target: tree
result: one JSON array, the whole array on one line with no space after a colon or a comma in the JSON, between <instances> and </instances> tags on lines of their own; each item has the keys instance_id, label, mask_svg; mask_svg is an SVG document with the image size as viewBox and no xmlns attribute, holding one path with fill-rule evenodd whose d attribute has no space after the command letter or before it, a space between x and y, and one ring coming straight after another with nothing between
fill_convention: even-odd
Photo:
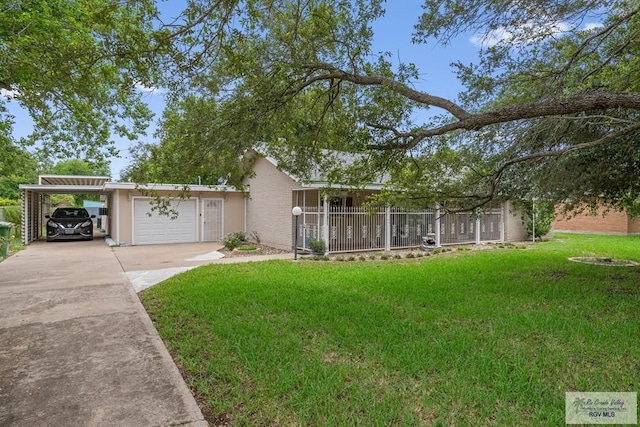
<instances>
[{"instance_id":1,"label":"tree","mask_svg":"<svg viewBox=\"0 0 640 427\"><path fill-rule=\"evenodd\" d=\"M553 222L556 217L556 212L555 203L544 200L535 200L533 201L521 201L520 205L525 216L524 218L528 235L533 236L535 229L535 238L541 238L550 232L553 226Z\"/></svg>"},{"instance_id":2,"label":"tree","mask_svg":"<svg viewBox=\"0 0 640 427\"><path fill-rule=\"evenodd\" d=\"M157 11L153 0L141 0L133 2L121 2L110 0L26 0L4 2L0 9L0 35L2 55L0 55L0 128L11 131L12 119L5 107L9 99L28 111L34 123L34 130L27 143L38 142L43 150L58 157L79 157L98 158L105 154L115 155L112 134L133 139L143 132L151 115L135 86L152 86L160 80L158 62L166 44L166 31L154 29L153 23L157 16Z\"/></svg>"},{"instance_id":3,"label":"tree","mask_svg":"<svg viewBox=\"0 0 640 427\"><path fill-rule=\"evenodd\" d=\"M157 135L162 142L158 145L141 143L132 149L131 153L134 160L128 168L121 172L121 179L138 183L157 182L173 182L191 184L215 185L231 180L238 186L244 172L239 161L244 153L244 145L227 141L224 132L219 132L221 125L217 102L211 98L190 95L167 106L162 118Z\"/></svg>"},{"instance_id":4,"label":"tree","mask_svg":"<svg viewBox=\"0 0 640 427\"><path fill-rule=\"evenodd\" d=\"M464 32L476 33L484 44L476 64L455 64L466 90L459 100L444 99L431 91L414 88L421 73L412 63L392 64L390 52L372 53L372 23L384 13L381 0L277 0L229 1L215 13L203 13L211 3L193 0L186 15L188 26L177 41L180 53L172 85L176 99L184 92L217 100L216 122L208 137L200 139L203 147L212 143L211 134L230 150L253 146L258 141L296 174L303 174L307 166L322 162L325 148L361 153L364 157L346 173L325 162L328 177L335 180L356 175L361 182L368 177L364 170L388 171L393 188L417 188L404 194L424 204L445 198L457 200L451 208L472 209L500 196L541 197L551 200L593 201L596 197L621 207L634 203L640 194L640 150L638 145L640 97L638 75L640 52L640 8L634 3L615 0L541 1L424 0L424 13L418 17L413 43L446 43ZM413 113L428 109L439 111L420 122Z\"/></svg>"},{"instance_id":5,"label":"tree","mask_svg":"<svg viewBox=\"0 0 640 427\"><path fill-rule=\"evenodd\" d=\"M109 167L102 163L92 163L84 160L76 159L71 159L59 162L52 167L50 173L57 175L95 176L109 176L110 172Z\"/></svg>"}]
</instances>

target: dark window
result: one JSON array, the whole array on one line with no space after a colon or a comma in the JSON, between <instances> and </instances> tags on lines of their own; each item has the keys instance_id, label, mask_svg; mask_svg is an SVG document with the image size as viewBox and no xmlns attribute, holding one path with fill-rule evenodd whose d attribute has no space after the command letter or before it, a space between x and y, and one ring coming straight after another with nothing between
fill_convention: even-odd
<instances>
[{"instance_id":1,"label":"dark window","mask_svg":"<svg viewBox=\"0 0 640 427\"><path fill-rule=\"evenodd\" d=\"M62 209L56 209L53 214L51 218L64 219L89 218L89 215L85 208L64 208Z\"/></svg>"}]
</instances>

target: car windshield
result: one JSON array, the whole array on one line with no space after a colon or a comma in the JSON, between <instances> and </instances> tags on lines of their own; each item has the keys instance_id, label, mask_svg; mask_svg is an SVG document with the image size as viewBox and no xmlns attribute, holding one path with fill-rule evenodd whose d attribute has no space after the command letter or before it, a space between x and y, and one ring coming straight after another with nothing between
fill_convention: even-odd
<instances>
[{"instance_id":1,"label":"car windshield","mask_svg":"<svg viewBox=\"0 0 640 427\"><path fill-rule=\"evenodd\" d=\"M52 218L63 219L71 219L84 218L88 218L89 216L88 212L83 208L67 208L65 209L58 209L53 213Z\"/></svg>"}]
</instances>

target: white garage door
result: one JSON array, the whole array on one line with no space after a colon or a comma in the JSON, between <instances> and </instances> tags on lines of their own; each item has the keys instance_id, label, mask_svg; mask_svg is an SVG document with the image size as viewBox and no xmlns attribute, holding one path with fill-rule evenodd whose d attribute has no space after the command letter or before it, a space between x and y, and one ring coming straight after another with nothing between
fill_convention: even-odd
<instances>
[{"instance_id":1,"label":"white garage door","mask_svg":"<svg viewBox=\"0 0 640 427\"><path fill-rule=\"evenodd\" d=\"M195 200L184 200L171 202L171 208L177 212L178 216L173 220L170 216L160 215L156 212L151 212L150 200L146 199L134 199L133 242L131 242L135 245L173 243L185 243L197 241L197 209Z\"/></svg>"}]
</instances>

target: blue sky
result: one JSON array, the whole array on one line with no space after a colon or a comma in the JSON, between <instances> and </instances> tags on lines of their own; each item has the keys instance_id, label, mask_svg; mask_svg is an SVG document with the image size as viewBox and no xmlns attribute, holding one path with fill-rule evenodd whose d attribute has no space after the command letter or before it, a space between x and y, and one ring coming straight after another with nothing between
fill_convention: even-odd
<instances>
[{"instance_id":1,"label":"blue sky","mask_svg":"<svg viewBox=\"0 0 640 427\"><path fill-rule=\"evenodd\" d=\"M374 24L375 37L373 51L389 51L393 53L392 61L398 59L402 61L415 63L421 71L421 77L415 87L420 90L448 98L455 98L462 89L457 80L449 64L455 61L471 62L476 58L479 48L471 42L471 35L461 36L447 46L435 45L415 45L411 43L413 28L422 10L421 5L424 0L403 0L400 7L398 2L389 1L386 6L387 11L386 16ZM133 143L125 139L116 141L121 157L112 159L111 164L112 178L118 180L120 171L130 162L128 150ZM13 103L10 110L16 117L14 132L16 138L30 133L31 121L26 113L20 109ZM162 91L143 93L143 98L149 105L156 115L156 120L160 117L164 104ZM155 126L151 125L148 131L146 142L154 141L153 134Z\"/></svg>"}]
</instances>

